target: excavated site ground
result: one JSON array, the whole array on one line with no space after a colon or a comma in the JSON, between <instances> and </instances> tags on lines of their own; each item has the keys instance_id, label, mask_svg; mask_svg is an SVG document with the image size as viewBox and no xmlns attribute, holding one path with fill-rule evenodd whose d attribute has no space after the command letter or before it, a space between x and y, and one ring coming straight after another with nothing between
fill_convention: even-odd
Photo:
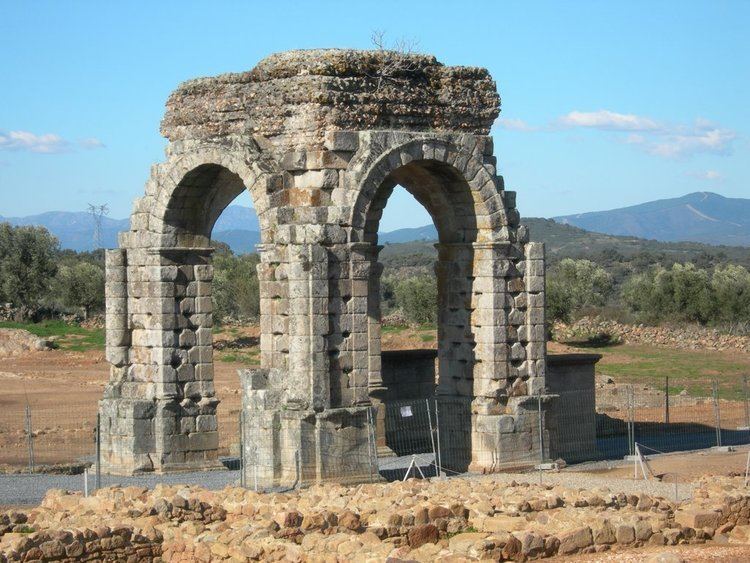
<instances>
[{"instance_id":1,"label":"excavated site ground","mask_svg":"<svg viewBox=\"0 0 750 563\"><path fill-rule=\"evenodd\" d=\"M703 451L656 456L649 463L657 479L633 479L633 465L619 460L571 466L555 473L529 474L478 476L349 487L327 484L281 494L259 494L237 488L238 471L131 478L104 478L103 484L129 486L102 489L84 500L82 475L21 475L27 457L23 418L26 403L32 406L37 465L69 461L72 451L84 458L93 451L93 427L97 403L107 377L107 365L100 351L77 352L53 350L25 352L1 359L0 376L4 391L0 400L0 457L9 475L0 476L0 501L9 512L0 517L0 548L6 560L136 558L147 561L243 560L376 561L386 560L449 561L554 557L572 561L741 561L750 559L750 492L742 482L747 456L746 447L733 452ZM236 369L254 362L255 328L241 328L217 334L216 372L223 454L232 454L240 398ZM430 346L423 334L417 332L384 337L387 348ZM71 494L47 489L68 489Z\"/></svg>"},{"instance_id":2,"label":"excavated site ground","mask_svg":"<svg viewBox=\"0 0 750 563\"><path fill-rule=\"evenodd\" d=\"M541 485L526 476L496 475L347 486L324 484L286 493L262 494L231 486L213 492L197 486L118 487L103 489L86 498L79 493L49 491L39 507L0 514L0 561L52 560L203 561L495 561L552 558L593 561L686 561L745 560L750 554L750 491L741 478L705 478L693 483L691 499L672 501L656 491L639 493L603 486L599 479L586 476L557 475Z\"/></svg>"}]
</instances>

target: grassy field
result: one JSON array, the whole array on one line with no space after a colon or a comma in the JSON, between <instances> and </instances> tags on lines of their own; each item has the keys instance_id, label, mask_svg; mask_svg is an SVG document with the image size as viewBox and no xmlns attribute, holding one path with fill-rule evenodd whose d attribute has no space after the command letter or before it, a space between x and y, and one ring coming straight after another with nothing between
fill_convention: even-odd
<instances>
[{"instance_id":1,"label":"grassy field","mask_svg":"<svg viewBox=\"0 0 750 563\"><path fill-rule=\"evenodd\" d=\"M435 325L431 324L424 324L416 327L400 326L387 325L382 327L381 330L383 336L406 336L412 338L412 340L425 344L435 342L437 333Z\"/></svg>"},{"instance_id":2,"label":"grassy field","mask_svg":"<svg viewBox=\"0 0 750 563\"><path fill-rule=\"evenodd\" d=\"M99 349L103 351L105 346L105 332L103 328L84 328L78 325L69 324L58 320L51 320L37 323L0 322L0 328L8 328L23 329L41 338L52 340L57 348L63 350L81 352Z\"/></svg>"},{"instance_id":3,"label":"grassy field","mask_svg":"<svg viewBox=\"0 0 750 563\"><path fill-rule=\"evenodd\" d=\"M616 382L641 384L663 389L668 375L670 391L676 393L686 389L690 395L706 396L711 394L711 380L715 378L719 381L720 396L729 399L739 398L743 394L742 376L750 376L750 354L737 351L687 350L641 345L625 344L592 348L577 348L565 347L552 343L549 351L555 353L570 351L602 354L603 358L597 365L597 373L611 376ZM79 352L104 349L104 329L90 329L57 321L46 321L41 323L24 323L2 322L0 328L19 328L24 329L42 338L52 339L60 350ZM223 339L232 345L215 350L215 359L219 362L258 365L260 352L257 342L257 327L227 327L216 331L215 340L219 344ZM434 325L425 324L417 327L395 326L383 326L383 336L399 341L408 340L414 347L435 345L436 331Z\"/></svg>"},{"instance_id":4,"label":"grassy field","mask_svg":"<svg viewBox=\"0 0 750 563\"><path fill-rule=\"evenodd\" d=\"M260 352L258 348L251 348L249 349L234 349L230 350L216 351L214 355L216 361L231 363L241 363L251 365L260 365Z\"/></svg>"},{"instance_id":5,"label":"grassy field","mask_svg":"<svg viewBox=\"0 0 750 563\"><path fill-rule=\"evenodd\" d=\"M670 393L678 393L684 389L692 396L711 396L711 382L714 378L718 381L720 397L728 399L737 399L743 395L743 376L750 376L750 354L736 351L688 350L641 345L624 344L595 348L576 349L576 351L602 354L602 359L597 365L597 373L609 375L618 383L630 383L647 385L663 390L668 376Z\"/></svg>"}]
</instances>

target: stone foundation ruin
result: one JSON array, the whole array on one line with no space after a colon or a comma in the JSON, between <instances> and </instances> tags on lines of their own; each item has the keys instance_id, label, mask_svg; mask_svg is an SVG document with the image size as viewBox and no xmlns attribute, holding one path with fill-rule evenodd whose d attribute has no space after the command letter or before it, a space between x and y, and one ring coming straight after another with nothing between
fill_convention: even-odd
<instances>
[{"instance_id":1,"label":"stone foundation ruin","mask_svg":"<svg viewBox=\"0 0 750 563\"><path fill-rule=\"evenodd\" d=\"M447 468L490 472L515 463L522 448L524 460L539 460L539 444L527 439L537 418L526 417L527 407L540 394L547 405L543 244L531 243L515 206L515 192L505 190L502 176L497 175L490 129L501 104L493 79L484 68L444 66L432 57L383 51L313 50L278 53L260 62L252 71L187 81L170 96L160 131L168 140L165 162L153 166L143 197L135 201L130 231L120 234L120 249L107 251L107 355L112 374L100 406L103 470L120 473L201 469L217 466L218 434L212 360L211 229L224 208L245 189L250 191L260 224L261 368L242 375L246 470L260 486L285 486L298 481L340 480L370 474L376 461L367 446L374 401L386 391L381 372L378 223L394 186L404 186L430 213L439 232L437 275L439 296L437 397L463 413L448 440L454 447L442 454Z\"/></svg>"}]
</instances>

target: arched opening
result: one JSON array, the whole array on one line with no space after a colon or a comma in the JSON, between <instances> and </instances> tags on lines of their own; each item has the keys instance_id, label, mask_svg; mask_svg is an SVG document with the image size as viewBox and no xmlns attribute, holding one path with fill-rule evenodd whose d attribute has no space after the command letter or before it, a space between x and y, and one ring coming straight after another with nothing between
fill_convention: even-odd
<instances>
[{"instance_id":1,"label":"arched opening","mask_svg":"<svg viewBox=\"0 0 750 563\"><path fill-rule=\"evenodd\" d=\"M370 397L378 407L377 441L379 456L395 456L403 459L396 467L415 454L426 472L436 470L438 463L445 472L466 471L471 460L471 402L474 397L473 380L476 340L472 325L474 268L474 244L478 231L474 201L469 185L457 169L439 161L422 160L409 162L388 174L377 189L366 215L364 239L376 248L373 259L379 263L372 268L369 308L370 334L370 355L378 357L371 362ZM380 227L386 207L394 191L404 189L423 207L434 226L436 239L397 249L393 244L379 245ZM383 325L383 313L392 313L394 308L400 309L401 317L392 325ZM386 460L383 467L394 465ZM401 322L410 326L397 326Z\"/></svg>"},{"instance_id":2,"label":"arched opening","mask_svg":"<svg viewBox=\"0 0 750 563\"><path fill-rule=\"evenodd\" d=\"M190 440L206 445L204 455L208 456L212 446L220 456L239 456L239 434L237 422L241 406L237 376L237 368L258 366L260 362L260 304L257 268L259 262L256 247L261 241L262 233L250 191L240 175L219 164L203 164L187 173L173 192L164 216L164 230L176 236L176 246L162 250L167 262L178 266L173 288L176 314L171 366L177 375L174 385L167 385L173 370L164 370L164 387L180 402L179 421L174 430L191 445L186 457L200 455L200 449L194 451Z\"/></svg>"}]
</instances>

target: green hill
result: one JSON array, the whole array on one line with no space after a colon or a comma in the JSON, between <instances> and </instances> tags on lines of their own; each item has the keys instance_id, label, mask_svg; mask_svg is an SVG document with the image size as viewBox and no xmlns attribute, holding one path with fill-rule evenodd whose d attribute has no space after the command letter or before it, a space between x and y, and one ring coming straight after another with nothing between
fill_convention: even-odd
<instances>
[{"instance_id":1,"label":"green hill","mask_svg":"<svg viewBox=\"0 0 750 563\"><path fill-rule=\"evenodd\" d=\"M750 247L719 246L692 242L663 242L627 236L618 236L592 232L570 225L558 223L552 219L526 218L521 222L529 227L531 240L545 243L548 261L553 263L567 257L589 259L601 263L624 262L631 263L634 270L657 262L667 265L676 262L693 262L703 267L726 263L737 263L750 268ZM429 270L432 266L436 256L435 240L386 244L380 254L381 261L388 267Z\"/></svg>"}]
</instances>

